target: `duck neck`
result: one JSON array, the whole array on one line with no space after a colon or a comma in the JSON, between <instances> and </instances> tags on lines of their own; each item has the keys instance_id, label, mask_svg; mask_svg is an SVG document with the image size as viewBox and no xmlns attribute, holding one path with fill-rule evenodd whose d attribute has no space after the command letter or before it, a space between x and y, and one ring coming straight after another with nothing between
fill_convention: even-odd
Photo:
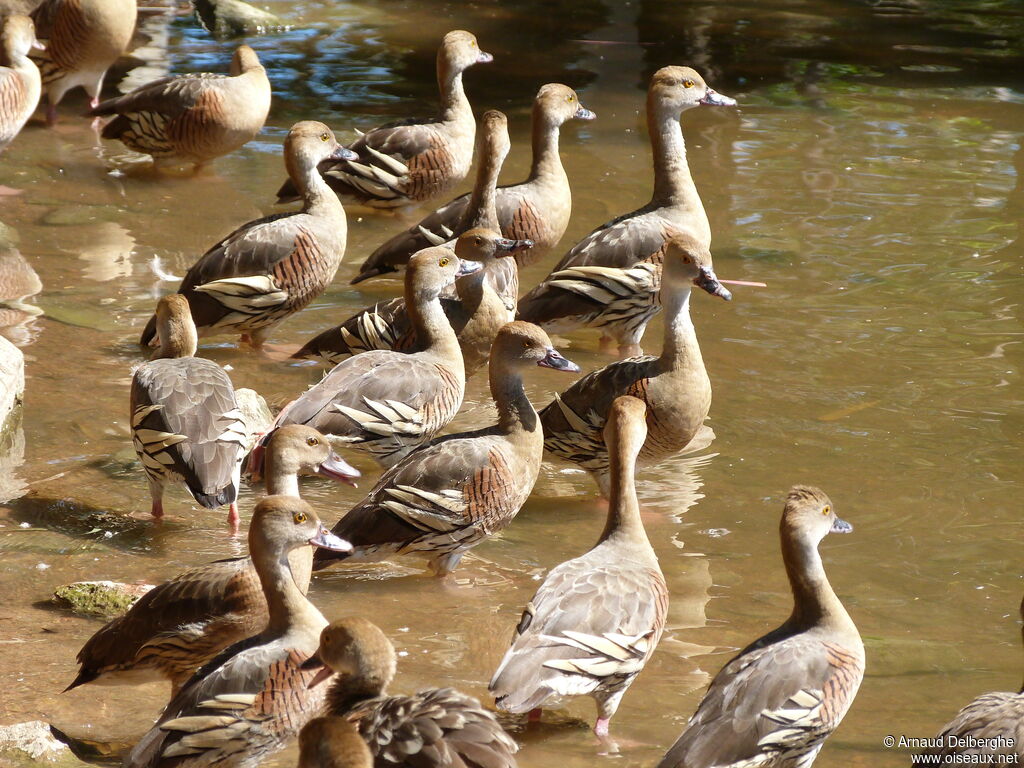
<instances>
[{"instance_id":1,"label":"duck neck","mask_svg":"<svg viewBox=\"0 0 1024 768\"><path fill-rule=\"evenodd\" d=\"M197 351L198 337L196 328L190 317L173 316L161 322L158 333L160 346L151 359L182 358L193 357Z\"/></svg>"},{"instance_id":2,"label":"duck neck","mask_svg":"<svg viewBox=\"0 0 1024 768\"><path fill-rule=\"evenodd\" d=\"M253 553L253 562L259 576L268 603L269 619L265 634L276 637L280 637L297 628L312 628L316 633L327 624L323 616L306 597L296 582L289 559L291 552L266 552ZM307 544L301 547L312 551L312 546Z\"/></svg>"},{"instance_id":3,"label":"duck neck","mask_svg":"<svg viewBox=\"0 0 1024 768\"><path fill-rule=\"evenodd\" d=\"M267 450L264 461L264 470L267 495L283 495L300 497L297 471L285 465L273 450Z\"/></svg>"},{"instance_id":4,"label":"duck neck","mask_svg":"<svg viewBox=\"0 0 1024 768\"><path fill-rule=\"evenodd\" d=\"M460 227L461 231L477 228L484 228L500 233L501 229L496 210L496 188L503 159L490 154L484 158L480 164L476 181Z\"/></svg>"},{"instance_id":5,"label":"duck neck","mask_svg":"<svg viewBox=\"0 0 1024 768\"><path fill-rule=\"evenodd\" d=\"M388 682L385 677L369 674L359 674L355 675L339 673L328 691L326 707L329 712L336 715L342 715L349 712L363 702L384 694Z\"/></svg>"},{"instance_id":6,"label":"duck neck","mask_svg":"<svg viewBox=\"0 0 1024 768\"><path fill-rule=\"evenodd\" d=\"M552 179L558 180L567 179L560 157L559 148L560 125L547 118L540 107L535 104L532 122L532 164L528 181Z\"/></svg>"},{"instance_id":7,"label":"duck neck","mask_svg":"<svg viewBox=\"0 0 1024 768\"><path fill-rule=\"evenodd\" d=\"M689 308L692 285L687 279L673 279L671 275L664 274L663 278L661 299L665 313L665 321L662 352L659 362L663 370L675 370L683 368L703 368L704 366Z\"/></svg>"},{"instance_id":8,"label":"duck neck","mask_svg":"<svg viewBox=\"0 0 1024 768\"><path fill-rule=\"evenodd\" d=\"M662 206L680 207L693 214L707 218L688 165L685 145L678 112L655 102L648 107L648 124L653 153L654 173L654 190L652 202Z\"/></svg>"},{"instance_id":9,"label":"duck neck","mask_svg":"<svg viewBox=\"0 0 1024 768\"><path fill-rule=\"evenodd\" d=\"M793 630L800 631L816 626L827 625L844 628L853 627L852 621L833 590L827 578L816 543L809 540L806 535L784 530L782 538L782 553L794 600L794 607L788 623Z\"/></svg>"},{"instance_id":10,"label":"duck neck","mask_svg":"<svg viewBox=\"0 0 1024 768\"><path fill-rule=\"evenodd\" d=\"M473 121L472 110L463 87L463 72L451 67L443 57L439 56L437 64L437 77L442 109L442 121L451 122L466 120Z\"/></svg>"},{"instance_id":11,"label":"duck neck","mask_svg":"<svg viewBox=\"0 0 1024 768\"><path fill-rule=\"evenodd\" d=\"M440 355L449 360L461 357L457 337L442 307L438 293L424 291L418 292L414 289L406 291L405 301L411 324L422 349Z\"/></svg>"},{"instance_id":12,"label":"duck neck","mask_svg":"<svg viewBox=\"0 0 1024 768\"><path fill-rule=\"evenodd\" d=\"M636 453L631 453L630 458L624 459L613 452L610 456L609 479L609 508L605 527L599 540L599 544L611 538L622 538L649 545L649 541L642 523L635 484L635 469ZM639 446L634 450L639 451Z\"/></svg>"},{"instance_id":13,"label":"duck neck","mask_svg":"<svg viewBox=\"0 0 1024 768\"><path fill-rule=\"evenodd\" d=\"M482 300L485 287L487 274L492 270L495 259L485 260L483 269L458 279L455 284L456 292L467 314L472 315Z\"/></svg>"},{"instance_id":14,"label":"duck neck","mask_svg":"<svg viewBox=\"0 0 1024 768\"><path fill-rule=\"evenodd\" d=\"M521 371L510 366L498 364L493 359L489 369L489 379L490 389L498 414L498 429L507 435L516 432L535 432L541 428L538 416L525 391Z\"/></svg>"},{"instance_id":15,"label":"duck neck","mask_svg":"<svg viewBox=\"0 0 1024 768\"><path fill-rule=\"evenodd\" d=\"M321 175L317 166L312 166L299 169L292 178L304 201L302 212L315 215L328 215L339 220L340 231L338 235L343 238L347 235L347 225L344 209L336 193L331 190Z\"/></svg>"}]
</instances>

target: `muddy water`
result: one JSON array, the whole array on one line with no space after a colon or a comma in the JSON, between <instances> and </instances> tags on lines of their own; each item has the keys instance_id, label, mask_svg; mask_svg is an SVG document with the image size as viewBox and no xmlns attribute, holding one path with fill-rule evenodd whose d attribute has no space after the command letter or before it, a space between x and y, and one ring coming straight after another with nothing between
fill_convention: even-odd
<instances>
[{"instance_id":1,"label":"muddy water","mask_svg":"<svg viewBox=\"0 0 1024 768\"><path fill-rule=\"evenodd\" d=\"M575 86L599 120L565 126L562 147L576 203L565 248L603 220L645 202L651 188L641 108L646 77L664 63L692 63L717 89L740 100L739 110L694 109L684 118L689 160L711 219L718 275L767 282L767 289L738 288L732 304L697 295L692 309L715 393L710 422L718 437L705 456L644 471L639 482L649 530L673 597L667 636L613 721L625 765L651 765L678 734L709 680L733 651L784 619L790 604L775 533L783 494L796 481L823 486L856 531L823 542L825 566L866 640L869 670L854 707L819 759L819 766L904 766L908 755L881 746L886 734L929 735L979 692L1020 685L1021 509L1021 249L1024 26L1012 3L911 2L877 4L779 1L772 3L572 3L559 13L542 4L476 5L449 19L452 5L408 2L344 5L272 2L267 7L297 21L289 33L253 41L275 84L271 121L259 139L197 178L153 179L116 144L99 145L72 101L56 131L30 126L0 161L1 182L27 190L0 210L44 288L31 302L45 313L6 330L28 358L23 464L5 472L0 520L0 724L44 717L77 736L113 743L136 739L165 701L164 688L59 690L75 675L74 652L100 624L46 607L54 586L77 579L161 581L190 565L241 552L244 545L225 535L222 516L195 507L180 488L168 493L166 523L151 524L145 483L126 434L130 368L142 359L133 342L159 294L175 287L154 277L152 259L178 275L216 238L265 211L282 176L278 146L295 119L319 117L350 139L354 128L432 110L432 46L448 27L473 29L496 60L466 77L474 106L508 111L514 146L503 178L514 182L528 169L528 121L531 96L543 81ZM422 577L415 562L340 569L317 578L310 594L328 617L360 612L380 623L403 653L395 691L450 684L482 697L520 609L550 567L590 547L603 523L591 480L562 466L546 465L534 495L506 534L474 550L447 585ZM405 220L351 210L349 252L336 281L315 306L284 324L272 341L293 345L399 287L395 280L348 287L359 261ZM590 701L577 701L560 715L562 725L521 733L523 766L592 766L598 748L581 721L594 718ZM262 359L225 338L204 343L202 354L230 367L235 382L282 402L318 378L319 369ZM167 29L171 71L224 70L229 53L182 17ZM359 498L359 491L312 479L302 491L331 522ZM587 370L606 363L594 333L559 340L563 351ZM456 427L480 424L492 416L482 380L473 380ZM539 370L528 386L538 405L570 382L563 374ZM246 515L261 489L244 488L240 507ZM551 265L537 265L522 278L530 286ZM645 346L657 350L661 322L654 323Z\"/></svg>"}]
</instances>

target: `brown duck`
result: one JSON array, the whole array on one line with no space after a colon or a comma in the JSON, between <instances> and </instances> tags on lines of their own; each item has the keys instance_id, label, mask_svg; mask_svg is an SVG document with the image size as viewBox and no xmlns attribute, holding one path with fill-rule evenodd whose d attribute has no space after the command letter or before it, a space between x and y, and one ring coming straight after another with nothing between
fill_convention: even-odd
<instances>
[{"instance_id":1,"label":"brown duck","mask_svg":"<svg viewBox=\"0 0 1024 768\"><path fill-rule=\"evenodd\" d=\"M475 225L498 229L508 238L534 241L534 248L516 258L521 267L543 258L560 240L568 224L571 212L571 191L559 152L559 135L561 126L570 119L592 120L596 114L582 106L575 91L566 86L554 83L541 86L533 106L532 129L533 161L529 176L521 183L497 188L495 195L495 222L476 221ZM444 241L473 225L473 213L477 210L478 196L475 188L473 194L458 197L381 246L364 262L353 284L376 275L393 271L408 260L410 254L423 247Z\"/></svg>"},{"instance_id":2,"label":"brown duck","mask_svg":"<svg viewBox=\"0 0 1024 768\"><path fill-rule=\"evenodd\" d=\"M609 724L623 696L654 651L664 630L668 606L667 586L641 520L634 479L636 460L646 436L644 403L628 395L614 400L603 432L611 459L611 492L607 523L597 543L588 553L554 567L527 606L516 628L511 646L488 686L500 709L514 713L537 712L550 700L565 696L589 695L596 700L599 714L593 731L600 737L607 737Z\"/></svg>"},{"instance_id":3,"label":"brown duck","mask_svg":"<svg viewBox=\"0 0 1024 768\"><path fill-rule=\"evenodd\" d=\"M376 350L344 359L320 381L285 407L279 415L276 424L307 424L371 455L384 466L390 466L441 430L456 414L461 406L465 388L465 372L458 339L441 306L440 293L457 278L480 271L482 264L462 259L446 248L436 247L420 251L410 262L405 281L405 303L422 350L408 354L391 350Z\"/></svg>"},{"instance_id":4,"label":"brown duck","mask_svg":"<svg viewBox=\"0 0 1024 768\"><path fill-rule=\"evenodd\" d=\"M393 645L377 626L363 618L348 618L332 623L323 630L316 655L305 664L306 668L322 670L310 685L317 686L322 678L334 677L327 694L325 710L330 716L343 717L354 724L373 755L375 768L470 768L515 768L517 745L503 730L492 713L483 708L477 700L450 688L422 690L411 696L386 695L386 689L395 675L396 657ZM309 735L300 736L300 740L310 741Z\"/></svg>"},{"instance_id":5,"label":"brown duck","mask_svg":"<svg viewBox=\"0 0 1024 768\"><path fill-rule=\"evenodd\" d=\"M266 72L252 48L244 44L236 50L232 58L229 76L208 73L171 76L158 79L119 97L105 101L92 108L92 116L116 116L103 127L102 138L119 140L131 150L153 156L156 165L193 164L197 170L214 159L238 149L253 138L263 126L270 108L271 88Z\"/></svg>"},{"instance_id":6,"label":"brown duck","mask_svg":"<svg viewBox=\"0 0 1024 768\"><path fill-rule=\"evenodd\" d=\"M79 673L66 690L88 683L100 685L138 684L167 678L172 684L172 696L199 669L227 647L259 632L269 619L267 603L255 568L249 556L218 561L191 569L149 591L123 615L106 624L89 639L78 653ZM323 435L309 427L294 425L277 430L267 446L264 464L267 494L299 496L298 475L317 474L350 483L359 473L336 455ZM293 579L301 592L306 593L311 577L312 548L301 547L290 552L289 561Z\"/></svg>"},{"instance_id":7,"label":"brown duck","mask_svg":"<svg viewBox=\"0 0 1024 768\"><path fill-rule=\"evenodd\" d=\"M137 13L137 0L43 0L31 14L38 34L45 48L34 55L40 70L47 99L47 122L52 125L57 119L56 108L66 92L81 85L90 97L90 107L98 106L106 71L127 49L134 31Z\"/></svg>"},{"instance_id":8,"label":"brown duck","mask_svg":"<svg viewBox=\"0 0 1024 768\"><path fill-rule=\"evenodd\" d=\"M574 373L579 367L558 354L541 328L515 321L501 328L492 346L489 365L490 390L498 413L497 425L433 439L384 473L372 491L334 526L336 534L354 543L353 553L315 559L315 570L347 558L359 561L377 561L397 555L409 555L427 559L429 568L439 577L452 572L466 551L507 526L528 498L539 472L543 449L543 437L539 419L525 391L522 377L536 365Z\"/></svg>"},{"instance_id":9,"label":"brown duck","mask_svg":"<svg viewBox=\"0 0 1024 768\"><path fill-rule=\"evenodd\" d=\"M390 208L425 202L445 194L464 180L470 170L474 144L475 120L462 83L463 72L474 64L492 62L493 56L480 50L475 36L466 31L456 30L446 34L437 55L437 77L441 100L441 117L432 121L408 120L382 126L362 135L351 146L359 158L324 162L320 169L327 182L340 196L371 207ZM298 192L293 179L278 190L278 203L295 200Z\"/></svg>"},{"instance_id":10,"label":"brown duck","mask_svg":"<svg viewBox=\"0 0 1024 768\"><path fill-rule=\"evenodd\" d=\"M817 546L828 533L849 533L853 526L837 517L829 497L816 487L794 486L788 494L780 528L783 559L793 593L793 613L780 627L748 645L718 673L683 733L660 762L657 768L738 768L757 765L766 768L805 768L813 763L826 738L837 728L853 701L864 674L864 647L856 627L828 582Z\"/></svg>"},{"instance_id":11,"label":"brown duck","mask_svg":"<svg viewBox=\"0 0 1024 768\"><path fill-rule=\"evenodd\" d=\"M33 47L42 45L36 41L35 28L29 16L13 15L3 21L0 37L0 153L16 137L37 107L41 92L41 80L38 68L27 56Z\"/></svg>"},{"instance_id":12,"label":"brown duck","mask_svg":"<svg viewBox=\"0 0 1024 768\"><path fill-rule=\"evenodd\" d=\"M627 394L640 398L647 406L648 435L640 453L640 461L646 464L655 463L684 450L701 428L710 408L711 387L688 308L693 285L728 300L732 295L719 282L714 272L710 252L691 237L679 235L668 241L664 249L666 278L661 287L661 300L667 312L661 356L638 356L615 362L580 379L541 411L546 450L557 457L576 463L593 475L603 494L607 494L609 457L602 435L609 409L616 398Z\"/></svg>"},{"instance_id":13,"label":"brown duck","mask_svg":"<svg viewBox=\"0 0 1024 768\"><path fill-rule=\"evenodd\" d=\"M187 300L177 293L159 299L156 316L161 346L152 360L139 366L133 375L130 402L130 425L134 447L146 473L152 498L151 512L156 519L163 516L163 493L167 482L181 480L198 503L210 509L230 504L228 523L236 530L239 520L236 502L241 468L248 432L228 374L213 361L195 357L197 336Z\"/></svg>"},{"instance_id":14,"label":"brown duck","mask_svg":"<svg viewBox=\"0 0 1024 768\"><path fill-rule=\"evenodd\" d=\"M463 357L466 377L470 377L487 360L491 344L499 329L512 319L513 312L496 289L494 277L497 272L500 284L502 264L527 245L522 241L506 240L490 229L470 229L458 237L454 252L462 259L470 259L483 265L482 270L455 280L455 296L441 295L441 306L457 336ZM323 332L305 344L293 357L318 360L335 364L354 354L375 349L416 350L422 348L403 297L380 302L350 318L340 325Z\"/></svg>"},{"instance_id":15,"label":"brown duck","mask_svg":"<svg viewBox=\"0 0 1024 768\"><path fill-rule=\"evenodd\" d=\"M373 755L354 724L345 717L333 716L323 716L310 721L299 734L299 757L298 768L373 768L374 763Z\"/></svg>"},{"instance_id":16,"label":"brown duck","mask_svg":"<svg viewBox=\"0 0 1024 768\"><path fill-rule=\"evenodd\" d=\"M125 768L195 768L213 765L228 767L253 766L286 745L321 708L324 694L308 687L314 675L301 667L316 650L320 632L328 622L296 585L289 563L289 554L298 547L315 546L346 550L350 545L327 532L312 507L295 496L269 496L255 506L249 533L250 553L267 601L269 618L262 632L233 645L197 672L171 700L157 722L124 759Z\"/></svg>"},{"instance_id":17,"label":"brown duck","mask_svg":"<svg viewBox=\"0 0 1024 768\"><path fill-rule=\"evenodd\" d=\"M326 158L351 156L351 152L338 144L329 128L321 122L307 121L295 124L285 138L284 157L289 174L303 193L304 205L300 211L269 216L245 224L217 244L190 268L177 292L187 298L200 336L238 332L255 346L260 346L275 326L320 295L333 278L345 252L348 228L343 207L316 171L317 164ZM139 339L144 346L156 340L156 318L151 318Z\"/></svg>"},{"instance_id":18,"label":"brown duck","mask_svg":"<svg viewBox=\"0 0 1024 768\"><path fill-rule=\"evenodd\" d=\"M659 69L652 78L647 99L647 123L654 155L654 191L650 202L595 229L575 246L558 262L551 275L519 302L518 317L559 333L582 325L601 328L605 336L616 339L621 347L637 345L649 320L659 310L656 300L659 276L648 279L640 271L638 285L623 279L621 271L640 264L659 265L663 259L665 243L676 234L687 234L707 249L712 238L707 217L690 172L679 119L682 112L701 105L734 106L736 101L715 92L692 68L672 66ZM607 310L600 308L599 292L591 291L591 302L580 306L576 294L558 281L574 277L569 270L579 267L616 268L604 293ZM600 270L592 270L589 277L600 276Z\"/></svg>"}]
</instances>

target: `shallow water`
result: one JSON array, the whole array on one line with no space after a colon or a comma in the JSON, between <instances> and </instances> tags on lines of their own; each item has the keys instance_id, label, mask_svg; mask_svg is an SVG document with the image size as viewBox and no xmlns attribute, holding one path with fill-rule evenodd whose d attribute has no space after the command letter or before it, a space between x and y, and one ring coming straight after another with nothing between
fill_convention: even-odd
<instances>
[{"instance_id":1,"label":"shallow water","mask_svg":"<svg viewBox=\"0 0 1024 768\"><path fill-rule=\"evenodd\" d=\"M907 753L883 748L884 735L930 736L975 694L1020 686L1021 508L1021 246L1024 103L1024 20L1014 2L787 2L602 3L475 5L399 2L342 5L275 1L266 6L296 22L292 31L251 41L268 67L276 95L270 119L260 138L198 177L153 179L113 143L98 144L73 99L56 131L30 126L0 160L0 183L23 187L24 195L0 202L0 219L21 239L17 247L44 285L32 302L45 313L4 332L26 353L25 462L3 477L0 513L0 724L44 717L76 736L119 743L136 739L164 703L165 688L61 690L75 674L74 653L99 624L46 606L55 586L82 578L159 582L190 565L241 552L244 544L225 535L222 515L197 508L180 488L168 492L166 523L152 525L145 482L126 435L130 368L142 359L134 342L158 295L175 287L157 280L149 264L155 256L178 276L218 237L272 207L273 193L281 179L280 141L292 121L322 118L346 141L356 128L433 109L433 46L449 27L473 29L496 63L469 71L466 87L478 112L493 106L509 113L513 148L502 180L515 182L527 172L529 105L539 84L557 80L575 87L598 120L564 127L561 150L575 192L573 219L558 255L597 224L647 201L651 184L642 106L648 75L665 63L693 64L740 108L691 110L684 119L689 161L711 220L716 271L722 277L765 281L767 289L738 288L730 305L703 295L693 299L694 316L715 393L709 422L718 436L707 456L646 470L638 480L649 532L672 591L669 630L613 722L624 766L653 765L692 713L708 681L735 650L782 621L790 606L775 533L785 490L797 481L824 487L855 531L822 543L828 574L865 638L869 670L854 706L817 761L820 766L905 766ZM316 579L310 594L328 618L358 612L380 623L402 653L396 692L449 683L481 697L523 605L550 567L589 548L603 525L591 480L560 465L546 464L533 496L509 530L471 552L448 585L421 577L416 561L335 570ZM400 286L396 279L347 286L363 257L405 220L351 210L348 255L333 286L311 308L283 324L271 341L294 345ZM559 725L521 733L521 766L592 766L599 747L581 722L594 719L591 701L571 702ZM318 368L265 361L226 337L203 344L202 354L232 367L232 379L280 403L319 377ZM184 16L167 29L170 71L226 70L231 45L215 43ZM311 479L302 491L331 523L361 496L354 489ZM594 333L582 331L558 345L586 370L607 363ZM454 427L476 426L492 416L483 378L476 377ZM538 405L572 380L563 374L540 370L528 385ZM543 277L550 262L526 271L524 287ZM654 322L644 346L657 351L661 324ZM377 471L355 456L367 489ZM245 488L243 516L262 490ZM293 764L291 752L271 764Z\"/></svg>"}]
</instances>

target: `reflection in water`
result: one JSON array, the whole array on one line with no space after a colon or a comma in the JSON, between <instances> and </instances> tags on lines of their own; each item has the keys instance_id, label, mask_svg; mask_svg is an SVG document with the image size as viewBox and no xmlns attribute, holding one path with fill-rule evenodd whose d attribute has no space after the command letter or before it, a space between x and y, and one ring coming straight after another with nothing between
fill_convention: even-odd
<instances>
[{"instance_id":1,"label":"reflection in water","mask_svg":"<svg viewBox=\"0 0 1024 768\"><path fill-rule=\"evenodd\" d=\"M136 242L127 230L116 222L108 221L82 227L83 237L78 258L87 263L81 272L86 279L102 282L129 277L133 269L131 257Z\"/></svg>"},{"instance_id":2,"label":"reflection in water","mask_svg":"<svg viewBox=\"0 0 1024 768\"><path fill-rule=\"evenodd\" d=\"M31 343L36 333L33 321L41 312L40 308L25 301L42 290L42 284L36 272L19 251L17 247L17 236L14 230L0 223L0 334L18 346L25 346Z\"/></svg>"}]
</instances>

